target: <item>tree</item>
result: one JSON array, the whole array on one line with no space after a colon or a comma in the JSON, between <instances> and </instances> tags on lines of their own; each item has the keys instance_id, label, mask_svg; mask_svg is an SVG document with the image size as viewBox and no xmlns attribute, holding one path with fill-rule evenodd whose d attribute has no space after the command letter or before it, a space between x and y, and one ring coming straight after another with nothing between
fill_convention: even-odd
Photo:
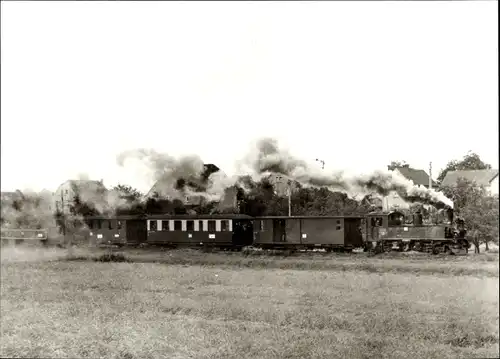
<instances>
[{"instance_id":1,"label":"tree","mask_svg":"<svg viewBox=\"0 0 500 359\"><path fill-rule=\"evenodd\" d=\"M367 213L371 210L371 204L366 201L358 201L341 192L333 192L326 188L316 188L297 186L297 190L293 191L290 199L291 205L292 215L298 216L303 215L318 216L351 215ZM246 185L247 189L246 193L242 188L239 188L237 198L239 206L240 212L246 214L253 216L264 216L268 215L277 216L284 216L288 215L288 196L279 196L275 192L272 184L265 180L257 183L250 180Z\"/></svg>"},{"instance_id":2,"label":"tree","mask_svg":"<svg viewBox=\"0 0 500 359\"><path fill-rule=\"evenodd\" d=\"M441 184L446 175L449 171L470 170L476 170L491 169L491 165L486 163L481 160L478 154L469 151L463 158L462 160L453 160L449 162L446 166L440 173L437 179Z\"/></svg>"},{"instance_id":3,"label":"tree","mask_svg":"<svg viewBox=\"0 0 500 359\"><path fill-rule=\"evenodd\" d=\"M249 177L241 179L247 189L246 191L240 187L237 188L237 201L240 213L258 217L258 216L275 215L279 210L278 202L280 201L280 197L275 194L273 186L269 181L263 180L259 182L255 182Z\"/></svg>"},{"instance_id":4,"label":"tree","mask_svg":"<svg viewBox=\"0 0 500 359\"><path fill-rule=\"evenodd\" d=\"M84 216L82 217L93 216L97 216L102 214L95 208L95 206L91 203L85 202L81 200L80 196L78 194L73 197L73 201L70 203L69 210L70 214L75 217Z\"/></svg>"},{"instance_id":5,"label":"tree","mask_svg":"<svg viewBox=\"0 0 500 359\"><path fill-rule=\"evenodd\" d=\"M469 236L475 246L476 253L479 253L479 246L483 241L486 245L488 250L488 242L494 241L498 242L498 235L499 227L498 223L499 217L499 205L498 198L488 195L484 187L479 186L475 183L467 180L463 178L459 178L456 185L443 188L443 192L454 201L454 210L455 214L464 220L468 231Z\"/></svg>"},{"instance_id":6,"label":"tree","mask_svg":"<svg viewBox=\"0 0 500 359\"><path fill-rule=\"evenodd\" d=\"M136 202L140 201L143 196L141 192L134 188L128 185L127 185L118 184L118 185L113 187L113 190L119 192L122 197L123 198L128 200L131 202L137 201Z\"/></svg>"},{"instance_id":7,"label":"tree","mask_svg":"<svg viewBox=\"0 0 500 359\"><path fill-rule=\"evenodd\" d=\"M118 201L119 204L115 210L116 215L139 215L145 213L145 209L146 203L142 202L143 195L140 191L128 185L119 184L114 186L112 190L118 194L120 201Z\"/></svg>"}]
</instances>

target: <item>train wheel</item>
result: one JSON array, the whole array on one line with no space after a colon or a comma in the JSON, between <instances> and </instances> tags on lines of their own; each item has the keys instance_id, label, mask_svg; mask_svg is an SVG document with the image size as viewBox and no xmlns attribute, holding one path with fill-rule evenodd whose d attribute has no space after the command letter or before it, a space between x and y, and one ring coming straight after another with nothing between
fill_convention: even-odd
<instances>
[{"instance_id":1,"label":"train wheel","mask_svg":"<svg viewBox=\"0 0 500 359\"><path fill-rule=\"evenodd\" d=\"M432 249L432 254L435 255L439 254L441 252L439 247L438 246L434 246Z\"/></svg>"}]
</instances>

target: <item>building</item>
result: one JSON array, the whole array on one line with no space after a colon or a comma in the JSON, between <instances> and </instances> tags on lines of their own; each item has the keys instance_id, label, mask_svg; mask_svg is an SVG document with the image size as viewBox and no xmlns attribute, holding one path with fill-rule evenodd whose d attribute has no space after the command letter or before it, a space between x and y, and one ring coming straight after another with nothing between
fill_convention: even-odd
<instances>
[{"instance_id":1,"label":"building","mask_svg":"<svg viewBox=\"0 0 500 359\"><path fill-rule=\"evenodd\" d=\"M108 189L104 186L103 181L87 180L67 180L58 187L54 194L54 208L59 211L67 213L74 202L74 199L78 196L82 202L93 204L98 211L101 212L108 207L107 199Z\"/></svg>"},{"instance_id":2,"label":"building","mask_svg":"<svg viewBox=\"0 0 500 359\"><path fill-rule=\"evenodd\" d=\"M416 186L422 186L426 188L429 188L430 177L424 170L411 168L408 164L405 164L401 166L388 166L388 170L396 173L402 176L408 180L413 182ZM384 211L388 211L396 209L410 209L410 204L408 203L395 192L391 192L390 194L382 198L382 207ZM433 188L437 187L437 183L431 179Z\"/></svg>"},{"instance_id":3,"label":"building","mask_svg":"<svg viewBox=\"0 0 500 359\"><path fill-rule=\"evenodd\" d=\"M487 169L485 170L473 170L451 171L447 172L447 173L441 184L443 186L453 186L457 183L459 178L463 178L467 180L475 182L477 185L482 186L487 190L490 195L499 195L499 170Z\"/></svg>"},{"instance_id":4,"label":"building","mask_svg":"<svg viewBox=\"0 0 500 359\"><path fill-rule=\"evenodd\" d=\"M419 186L423 186L429 189L429 176L424 170L412 168L407 164L400 166L388 166L388 171L393 171L398 173L407 179L412 181L415 185ZM438 184L432 179L432 187L435 188Z\"/></svg>"}]
</instances>

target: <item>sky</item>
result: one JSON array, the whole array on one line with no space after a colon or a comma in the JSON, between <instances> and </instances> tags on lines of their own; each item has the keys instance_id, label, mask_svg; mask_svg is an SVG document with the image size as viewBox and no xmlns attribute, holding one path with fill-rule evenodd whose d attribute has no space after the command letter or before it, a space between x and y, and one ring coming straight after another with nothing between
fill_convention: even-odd
<instances>
[{"instance_id":1,"label":"sky","mask_svg":"<svg viewBox=\"0 0 500 359\"><path fill-rule=\"evenodd\" d=\"M385 168L393 160L405 160L413 167L427 170L432 160L434 178L449 160L462 158L470 149L498 169L498 1L451 2L43 2L1 2L1 7L1 191L55 189L63 182L83 174L93 179L103 179L107 187L124 182L147 192L153 181L139 166L119 167L115 157L122 151L137 148L150 148L175 156L198 153L205 162L217 164L225 173L234 174L234 163L248 152L256 139L266 136L275 137L295 155L318 166L316 158L326 161L325 169L359 173Z\"/></svg>"}]
</instances>

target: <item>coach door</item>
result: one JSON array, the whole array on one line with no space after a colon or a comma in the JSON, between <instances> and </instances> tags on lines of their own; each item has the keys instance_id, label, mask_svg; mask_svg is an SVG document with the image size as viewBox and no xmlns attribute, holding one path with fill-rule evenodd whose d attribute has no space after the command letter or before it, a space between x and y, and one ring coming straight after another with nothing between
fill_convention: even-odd
<instances>
[{"instance_id":1,"label":"coach door","mask_svg":"<svg viewBox=\"0 0 500 359\"><path fill-rule=\"evenodd\" d=\"M273 241L276 242L285 242L286 240L286 220L284 219L274 219L273 222Z\"/></svg>"},{"instance_id":2,"label":"coach door","mask_svg":"<svg viewBox=\"0 0 500 359\"><path fill-rule=\"evenodd\" d=\"M146 220L127 220L125 224L126 224L126 234L127 242L132 243L145 243L147 240L147 235Z\"/></svg>"},{"instance_id":3,"label":"coach door","mask_svg":"<svg viewBox=\"0 0 500 359\"><path fill-rule=\"evenodd\" d=\"M344 243L347 245L351 245L355 248L358 247L362 247L363 243L363 239L361 229L361 219L355 218L344 218L344 239L345 239Z\"/></svg>"}]
</instances>

